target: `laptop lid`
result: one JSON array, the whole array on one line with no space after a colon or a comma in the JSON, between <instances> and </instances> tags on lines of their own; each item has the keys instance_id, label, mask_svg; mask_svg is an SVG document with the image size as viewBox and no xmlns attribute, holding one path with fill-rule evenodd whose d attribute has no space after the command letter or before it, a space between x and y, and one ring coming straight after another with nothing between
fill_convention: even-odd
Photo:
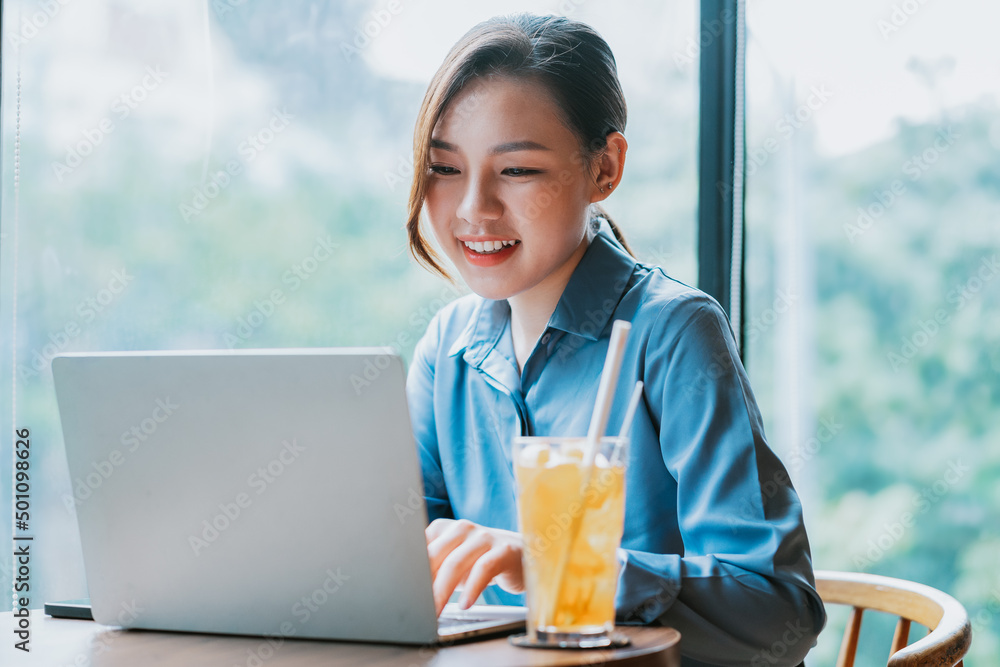
<instances>
[{"instance_id":1,"label":"laptop lid","mask_svg":"<svg viewBox=\"0 0 1000 667\"><path fill-rule=\"evenodd\" d=\"M437 630L424 530L426 522L419 466L406 405L403 362L388 348L65 354L54 359L52 365L94 619L101 623L148 629L416 643L434 642Z\"/></svg>"}]
</instances>

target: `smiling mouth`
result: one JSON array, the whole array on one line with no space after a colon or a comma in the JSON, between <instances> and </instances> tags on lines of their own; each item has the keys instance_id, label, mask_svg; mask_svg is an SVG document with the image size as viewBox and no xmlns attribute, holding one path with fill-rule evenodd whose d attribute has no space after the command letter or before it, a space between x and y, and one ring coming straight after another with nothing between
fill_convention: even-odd
<instances>
[{"instance_id":1,"label":"smiling mouth","mask_svg":"<svg viewBox=\"0 0 1000 667\"><path fill-rule=\"evenodd\" d=\"M520 244L519 240L503 240L501 241L469 242L463 242L464 246L469 250L477 254L486 255L498 253L508 247Z\"/></svg>"}]
</instances>

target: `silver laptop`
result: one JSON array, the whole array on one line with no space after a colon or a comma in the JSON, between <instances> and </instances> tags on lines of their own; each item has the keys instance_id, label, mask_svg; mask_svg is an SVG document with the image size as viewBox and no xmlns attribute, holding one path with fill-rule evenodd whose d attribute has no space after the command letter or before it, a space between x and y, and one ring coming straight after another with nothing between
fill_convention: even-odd
<instances>
[{"instance_id":1,"label":"silver laptop","mask_svg":"<svg viewBox=\"0 0 1000 667\"><path fill-rule=\"evenodd\" d=\"M93 616L99 623L146 629L421 644L517 629L524 624L524 607L475 606L440 623L435 613L425 535L426 517L419 464L407 410L403 362L390 348L352 348L68 354L55 357L52 366L73 492L63 500L76 510Z\"/></svg>"}]
</instances>

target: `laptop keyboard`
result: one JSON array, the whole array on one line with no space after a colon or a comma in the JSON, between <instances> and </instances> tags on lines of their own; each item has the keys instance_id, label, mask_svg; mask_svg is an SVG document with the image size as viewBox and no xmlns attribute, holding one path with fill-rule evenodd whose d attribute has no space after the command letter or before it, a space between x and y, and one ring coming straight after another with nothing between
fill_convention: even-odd
<instances>
[{"instance_id":1,"label":"laptop keyboard","mask_svg":"<svg viewBox=\"0 0 1000 667\"><path fill-rule=\"evenodd\" d=\"M492 619L475 618L471 617L462 617L444 616L444 615L438 618L438 625L439 629L447 629L465 625L488 622Z\"/></svg>"}]
</instances>

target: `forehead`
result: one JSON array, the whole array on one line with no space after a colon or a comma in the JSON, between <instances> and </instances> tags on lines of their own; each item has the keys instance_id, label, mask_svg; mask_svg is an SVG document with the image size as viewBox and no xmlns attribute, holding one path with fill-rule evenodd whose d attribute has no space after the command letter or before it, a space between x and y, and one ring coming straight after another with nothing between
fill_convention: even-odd
<instances>
[{"instance_id":1,"label":"forehead","mask_svg":"<svg viewBox=\"0 0 1000 667\"><path fill-rule=\"evenodd\" d=\"M434 127L431 137L455 143L491 143L497 140L523 139L545 136L552 142L576 144L576 139L572 131L566 126L563 112L546 86L536 80L508 77L480 77L471 81L451 100Z\"/></svg>"}]
</instances>

